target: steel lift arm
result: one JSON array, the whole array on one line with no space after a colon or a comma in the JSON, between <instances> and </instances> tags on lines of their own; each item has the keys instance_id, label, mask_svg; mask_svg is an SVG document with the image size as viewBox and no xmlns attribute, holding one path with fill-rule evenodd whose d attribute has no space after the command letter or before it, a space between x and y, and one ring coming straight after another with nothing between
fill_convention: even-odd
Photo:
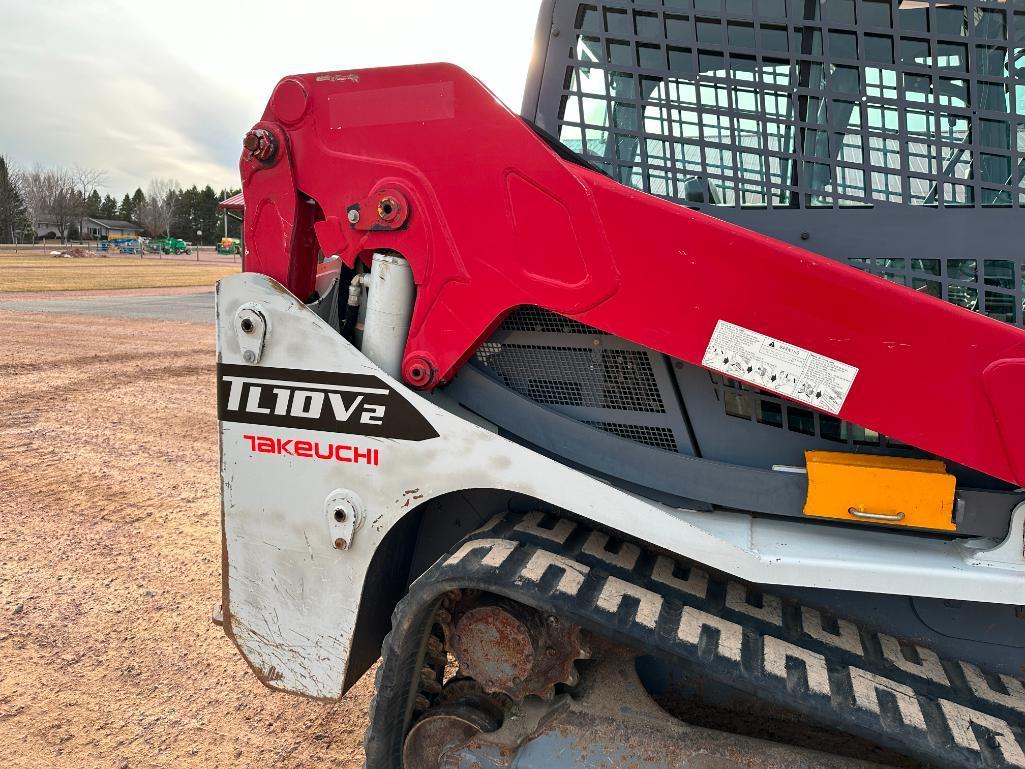
<instances>
[{"instance_id":1,"label":"steel lift arm","mask_svg":"<svg viewBox=\"0 0 1025 769\"><path fill-rule=\"evenodd\" d=\"M398 251L412 267L418 293L401 373L410 385L426 390L448 382L510 310L520 305L535 305L700 366L720 320L855 367L858 373L837 416L1006 481L1025 486L1025 413L1018 396L1025 391L1025 331L635 190L562 156L475 79L455 66L436 64L285 77L277 86L262 119L247 136L241 166L247 211L245 222L246 270L270 275L302 300L312 296L319 253L339 256L349 267L379 251Z\"/></svg>"}]
</instances>

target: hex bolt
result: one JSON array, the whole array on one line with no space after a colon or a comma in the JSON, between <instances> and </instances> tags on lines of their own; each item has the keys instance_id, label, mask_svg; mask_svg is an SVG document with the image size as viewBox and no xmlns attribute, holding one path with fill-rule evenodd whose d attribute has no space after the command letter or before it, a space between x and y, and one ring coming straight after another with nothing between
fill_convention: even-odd
<instances>
[{"instance_id":1,"label":"hex bolt","mask_svg":"<svg viewBox=\"0 0 1025 769\"><path fill-rule=\"evenodd\" d=\"M348 221L354 225L359 223L360 219L360 214L359 210L354 208L348 211Z\"/></svg>"},{"instance_id":2,"label":"hex bolt","mask_svg":"<svg viewBox=\"0 0 1025 769\"><path fill-rule=\"evenodd\" d=\"M248 132L243 141L243 146L252 158L264 163L269 163L275 158L277 151L277 141L272 133L265 129L255 129Z\"/></svg>"},{"instance_id":3,"label":"hex bolt","mask_svg":"<svg viewBox=\"0 0 1025 769\"><path fill-rule=\"evenodd\" d=\"M254 154L260 147L260 138L256 131L250 131L244 136L243 145L246 150Z\"/></svg>"}]
</instances>

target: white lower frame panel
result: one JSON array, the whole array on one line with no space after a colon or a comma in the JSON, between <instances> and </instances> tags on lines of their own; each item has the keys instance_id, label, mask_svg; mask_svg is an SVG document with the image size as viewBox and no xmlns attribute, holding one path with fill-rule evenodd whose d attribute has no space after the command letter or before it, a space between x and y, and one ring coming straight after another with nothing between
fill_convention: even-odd
<instances>
[{"instance_id":1,"label":"white lower frame panel","mask_svg":"<svg viewBox=\"0 0 1025 769\"><path fill-rule=\"evenodd\" d=\"M258 274L243 274L220 281L217 294L218 354L220 363L245 365L234 321L242 304L259 306L268 328L259 367L376 375L413 404L440 435L425 441L406 441L222 421L220 438L227 579L224 614L240 650L270 686L315 697L340 697L367 567L388 530L413 508L434 497L468 488L494 488L535 496L598 523L751 582L1015 604L1025 603L1025 559L1022 555L1025 508L1017 510L1011 538L994 551L931 538L730 513L675 509L626 492L533 452L449 412L390 378L276 282ZM347 462L256 451L251 435L286 441L306 440L322 444L347 444L377 451L377 462ZM330 494L339 489L355 492L365 507L364 519L348 549L337 549L324 503Z\"/></svg>"}]
</instances>

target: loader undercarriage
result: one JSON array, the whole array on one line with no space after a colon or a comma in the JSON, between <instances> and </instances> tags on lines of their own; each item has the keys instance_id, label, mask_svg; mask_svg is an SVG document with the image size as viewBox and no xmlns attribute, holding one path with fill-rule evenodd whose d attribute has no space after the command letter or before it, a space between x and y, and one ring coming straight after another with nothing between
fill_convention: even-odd
<instances>
[{"instance_id":1,"label":"loader undercarriage","mask_svg":"<svg viewBox=\"0 0 1025 769\"><path fill-rule=\"evenodd\" d=\"M701 761L742 755L755 766L859 766L857 761L684 725L662 714L636 681L630 648L643 649L694 675L756 696L759 700L799 714L805 723L842 730L931 767L1024 767L1021 720L1025 710L1025 692L1016 680L984 671L970 662L939 658L933 651L748 587L561 518L539 514L498 516L423 574L397 608L378 674L378 692L366 741L369 767L503 766L633 766L730 766ZM459 628L480 638L495 624L504 626L494 645L459 645ZM520 686L532 667L535 653L553 661L549 674L529 687ZM644 738L629 740L630 724L647 730ZM465 675L470 670L490 677L483 681ZM463 658L446 653L462 648ZM524 696L528 689L546 696ZM881 750L881 761L894 757Z\"/></svg>"}]
</instances>

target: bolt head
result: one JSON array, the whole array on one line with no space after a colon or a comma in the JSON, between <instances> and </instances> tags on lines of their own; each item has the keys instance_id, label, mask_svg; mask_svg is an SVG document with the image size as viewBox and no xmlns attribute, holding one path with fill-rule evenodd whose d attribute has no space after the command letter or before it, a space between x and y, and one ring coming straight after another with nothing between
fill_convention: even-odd
<instances>
[{"instance_id":1,"label":"bolt head","mask_svg":"<svg viewBox=\"0 0 1025 769\"><path fill-rule=\"evenodd\" d=\"M265 129L253 129L247 133L243 141L243 147L253 159L266 163L272 161L276 155L276 141L272 133Z\"/></svg>"},{"instance_id":2,"label":"bolt head","mask_svg":"<svg viewBox=\"0 0 1025 769\"><path fill-rule=\"evenodd\" d=\"M254 363L256 359L255 353L251 350L246 350L243 354L243 360L248 363Z\"/></svg>"},{"instance_id":3,"label":"bolt head","mask_svg":"<svg viewBox=\"0 0 1025 769\"><path fill-rule=\"evenodd\" d=\"M395 198L388 196L381 199L378 205L378 215L381 220L387 222L392 220L399 214L399 203Z\"/></svg>"},{"instance_id":4,"label":"bolt head","mask_svg":"<svg viewBox=\"0 0 1025 769\"><path fill-rule=\"evenodd\" d=\"M346 541L342 538L336 538L334 541L334 547L341 550L346 548Z\"/></svg>"},{"instance_id":5,"label":"bolt head","mask_svg":"<svg viewBox=\"0 0 1025 769\"><path fill-rule=\"evenodd\" d=\"M249 131L244 138L243 143L244 148L250 152L254 152L260 148L260 138L256 131Z\"/></svg>"},{"instance_id":6,"label":"bolt head","mask_svg":"<svg viewBox=\"0 0 1025 769\"><path fill-rule=\"evenodd\" d=\"M357 224L360 220L360 213L358 209L353 209L348 212L348 221L353 225Z\"/></svg>"}]
</instances>

